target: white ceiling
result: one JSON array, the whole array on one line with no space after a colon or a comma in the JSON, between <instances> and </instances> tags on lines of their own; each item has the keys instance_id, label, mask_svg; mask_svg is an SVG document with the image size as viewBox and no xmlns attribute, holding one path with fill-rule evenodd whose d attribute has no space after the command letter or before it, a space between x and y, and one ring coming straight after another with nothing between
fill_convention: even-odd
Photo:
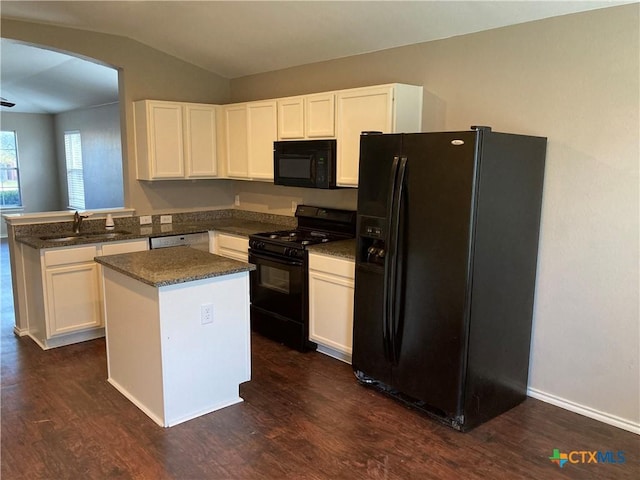
<instances>
[{"instance_id":1,"label":"white ceiling","mask_svg":"<svg viewBox=\"0 0 640 480\"><path fill-rule=\"evenodd\" d=\"M639 0L611 1L360 1L45 1L3 1L0 5L2 17L51 24L125 36L177 57L227 78L232 78L454 36L550 17L634 2ZM13 111L19 109L17 98L23 98L17 87L26 85L30 75L37 77L37 83L52 85L45 79L49 71L60 82L64 71L82 68L78 75L69 72L75 86L66 88L80 94L84 85L88 96L106 87L103 81L94 86L90 80L92 67L80 66L81 62L43 59L42 51L34 51L37 59L32 72L25 68L5 74L5 69L17 69L16 62L5 64L5 41L2 45L2 96L8 98L9 92L20 96L9 99L17 104ZM35 84L30 102L37 103L39 95Z\"/></svg>"},{"instance_id":2,"label":"white ceiling","mask_svg":"<svg viewBox=\"0 0 640 480\"><path fill-rule=\"evenodd\" d=\"M16 43L6 39L0 39L0 96L16 104L13 108L2 107L2 111L29 113L48 113L53 114L83 108L111 103L118 101L118 74L116 70L61 53Z\"/></svg>"}]
</instances>

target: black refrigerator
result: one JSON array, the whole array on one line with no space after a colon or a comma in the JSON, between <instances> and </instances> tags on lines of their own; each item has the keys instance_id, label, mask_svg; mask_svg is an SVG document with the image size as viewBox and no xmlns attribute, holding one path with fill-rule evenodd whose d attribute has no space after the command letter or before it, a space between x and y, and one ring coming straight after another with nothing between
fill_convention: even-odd
<instances>
[{"instance_id":1,"label":"black refrigerator","mask_svg":"<svg viewBox=\"0 0 640 480\"><path fill-rule=\"evenodd\" d=\"M494 132L488 127L474 127L469 131L407 134L362 133L359 172L353 345L352 364L358 380L407 402L457 430L466 431L521 403L526 397L546 145L546 138Z\"/></svg>"}]
</instances>

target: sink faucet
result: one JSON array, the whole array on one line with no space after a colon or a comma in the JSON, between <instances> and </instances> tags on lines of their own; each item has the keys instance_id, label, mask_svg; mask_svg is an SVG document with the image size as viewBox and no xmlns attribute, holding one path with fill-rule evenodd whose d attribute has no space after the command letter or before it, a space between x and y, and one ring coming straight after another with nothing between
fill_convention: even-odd
<instances>
[{"instance_id":1,"label":"sink faucet","mask_svg":"<svg viewBox=\"0 0 640 480\"><path fill-rule=\"evenodd\" d=\"M88 218L88 215L84 216L80 215L78 211L75 211L73 223L73 232L77 234L80 233L80 229L81 227L82 221L84 218Z\"/></svg>"}]
</instances>

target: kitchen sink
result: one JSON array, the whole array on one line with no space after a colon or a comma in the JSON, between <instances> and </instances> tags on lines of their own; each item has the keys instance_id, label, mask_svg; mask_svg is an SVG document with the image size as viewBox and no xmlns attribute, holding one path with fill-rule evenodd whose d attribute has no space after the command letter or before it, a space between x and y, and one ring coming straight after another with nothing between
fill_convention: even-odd
<instances>
[{"instance_id":1,"label":"kitchen sink","mask_svg":"<svg viewBox=\"0 0 640 480\"><path fill-rule=\"evenodd\" d=\"M119 237L125 235L131 234L131 232L125 231L113 231L109 232L88 232L79 234L80 236L88 238L99 238L110 239Z\"/></svg>"},{"instance_id":2,"label":"kitchen sink","mask_svg":"<svg viewBox=\"0 0 640 480\"><path fill-rule=\"evenodd\" d=\"M73 235L75 236L46 236L38 237L42 240L48 241L51 242L66 242L76 240L82 237L77 236Z\"/></svg>"},{"instance_id":3,"label":"kitchen sink","mask_svg":"<svg viewBox=\"0 0 640 480\"><path fill-rule=\"evenodd\" d=\"M86 239L113 239L121 236L128 235L132 232L120 230L119 231L103 232L83 232L76 234L66 234L43 236L39 236L40 240L51 242L68 242Z\"/></svg>"}]
</instances>

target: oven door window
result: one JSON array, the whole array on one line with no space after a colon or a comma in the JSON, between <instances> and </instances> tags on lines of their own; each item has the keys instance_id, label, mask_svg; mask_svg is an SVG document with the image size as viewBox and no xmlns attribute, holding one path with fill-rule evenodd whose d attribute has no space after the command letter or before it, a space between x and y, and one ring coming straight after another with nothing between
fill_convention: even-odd
<instances>
[{"instance_id":1,"label":"oven door window","mask_svg":"<svg viewBox=\"0 0 640 480\"><path fill-rule=\"evenodd\" d=\"M290 293L290 272L285 269L277 268L273 266L263 265L259 267L258 282L259 287L269 289L282 294L289 295Z\"/></svg>"},{"instance_id":2,"label":"oven door window","mask_svg":"<svg viewBox=\"0 0 640 480\"><path fill-rule=\"evenodd\" d=\"M300 261L285 259L276 259L265 255L250 253L249 262L256 265L256 269L251 275L251 302L253 306L258 307L264 310L300 322L304 314L304 294L305 284L304 267Z\"/></svg>"}]
</instances>

